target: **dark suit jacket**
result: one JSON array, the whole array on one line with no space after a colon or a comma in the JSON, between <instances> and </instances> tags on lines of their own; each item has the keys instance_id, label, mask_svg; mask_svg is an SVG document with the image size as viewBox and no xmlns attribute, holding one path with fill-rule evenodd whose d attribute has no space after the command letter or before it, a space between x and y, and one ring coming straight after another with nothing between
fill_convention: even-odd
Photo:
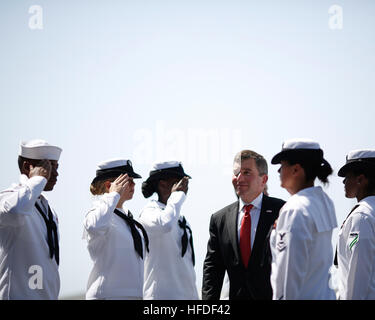
<instances>
[{"instance_id":1,"label":"dark suit jacket","mask_svg":"<svg viewBox=\"0 0 375 320\"><path fill-rule=\"evenodd\" d=\"M225 271L228 273L230 285L229 299L244 299L265 300L272 299L272 290L270 282L271 264L271 254L269 244L269 232L278 216L279 212L285 201L264 195L262 202L260 216L248 266L246 269L242 262L237 231L237 220L239 208L239 201L235 202L212 215L210 222L210 236L207 247L207 252L203 269L202 299L207 300L219 300Z\"/></svg>"}]
</instances>

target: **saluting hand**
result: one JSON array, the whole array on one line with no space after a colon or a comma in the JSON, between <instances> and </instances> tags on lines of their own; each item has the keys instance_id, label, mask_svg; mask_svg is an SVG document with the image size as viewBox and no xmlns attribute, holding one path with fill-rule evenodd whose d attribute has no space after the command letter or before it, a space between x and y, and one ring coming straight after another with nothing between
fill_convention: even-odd
<instances>
[{"instance_id":1,"label":"saluting hand","mask_svg":"<svg viewBox=\"0 0 375 320\"><path fill-rule=\"evenodd\" d=\"M115 181L111 183L111 185L109 189L109 192L115 191L120 194L120 200L118 206L120 206L121 207L123 202L132 198L134 193L134 189L135 183L133 182L133 178L128 176L127 174L121 174Z\"/></svg>"},{"instance_id":2,"label":"saluting hand","mask_svg":"<svg viewBox=\"0 0 375 320\"><path fill-rule=\"evenodd\" d=\"M121 196L125 189L127 185L129 178L127 174L122 174L114 180L111 184L109 190L109 192L116 192L120 194L120 196Z\"/></svg>"},{"instance_id":3,"label":"saluting hand","mask_svg":"<svg viewBox=\"0 0 375 320\"><path fill-rule=\"evenodd\" d=\"M49 180L50 178L52 168L51 164L49 160L40 160L37 165L33 166L34 165L30 164L29 178L36 176L42 176Z\"/></svg>"},{"instance_id":4,"label":"saluting hand","mask_svg":"<svg viewBox=\"0 0 375 320\"><path fill-rule=\"evenodd\" d=\"M183 191L186 195L188 190L188 186L189 178L187 177L183 177L182 179L174 184L171 190L171 192L178 191Z\"/></svg>"}]
</instances>

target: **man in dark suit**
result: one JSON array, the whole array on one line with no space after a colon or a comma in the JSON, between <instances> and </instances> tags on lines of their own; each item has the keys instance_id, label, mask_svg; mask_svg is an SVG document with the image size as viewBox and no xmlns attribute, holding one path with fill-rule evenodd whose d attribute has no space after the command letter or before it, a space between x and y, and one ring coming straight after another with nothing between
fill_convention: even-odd
<instances>
[{"instance_id":1,"label":"man in dark suit","mask_svg":"<svg viewBox=\"0 0 375 320\"><path fill-rule=\"evenodd\" d=\"M259 299L263 300L272 299L272 290L270 282L271 264L271 255L269 245L269 232L278 216L279 212L285 201L265 195L264 191L268 178L267 162L262 156L251 150L243 150L236 155L234 160L232 181L238 200L215 213L211 217L209 230L210 234L203 271L202 300L219 300L225 271L227 271L230 285L229 294L229 299Z\"/></svg>"}]
</instances>

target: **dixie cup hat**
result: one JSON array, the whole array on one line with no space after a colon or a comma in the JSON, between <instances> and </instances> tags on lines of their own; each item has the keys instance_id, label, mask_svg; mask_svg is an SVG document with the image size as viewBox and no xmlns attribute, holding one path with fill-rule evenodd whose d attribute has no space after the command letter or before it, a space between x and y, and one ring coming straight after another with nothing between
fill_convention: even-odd
<instances>
[{"instance_id":1,"label":"dixie cup hat","mask_svg":"<svg viewBox=\"0 0 375 320\"><path fill-rule=\"evenodd\" d=\"M58 161L59 160L62 149L56 146L52 145L41 139L34 139L27 141L21 141L19 148L19 156L30 159L39 160L54 160Z\"/></svg>"}]
</instances>

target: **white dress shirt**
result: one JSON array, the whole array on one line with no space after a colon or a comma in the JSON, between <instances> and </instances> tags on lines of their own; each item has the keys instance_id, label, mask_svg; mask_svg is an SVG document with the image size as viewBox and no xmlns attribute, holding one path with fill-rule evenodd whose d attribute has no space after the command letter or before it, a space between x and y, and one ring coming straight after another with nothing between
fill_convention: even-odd
<instances>
[{"instance_id":1,"label":"white dress shirt","mask_svg":"<svg viewBox=\"0 0 375 320\"><path fill-rule=\"evenodd\" d=\"M185 193L181 191L171 193L166 205L155 200L151 200L142 211L140 215L140 221L145 228L148 234L150 242L150 251L145 260L145 266L144 299L190 300L199 298L196 285L196 276L192 260L192 251L189 243L184 257L181 257L182 250L181 243L181 238L183 234L183 230L178 224L178 220L183 218L180 214L181 207L186 197ZM190 240L190 232L187 231L188 236Z\"/></svg>"},{"instance_id":2,"label":"white dress shirt","mask_svg":"<svg viewBox=\"0 0 375 320\"><path fill-rule=\"evenodd\" d=\"M143 261L134 249L134 243L130 228L125 221L114 213L117 204L121 196L116 191L98 196L94 203L92 208L86 215L84 221L84 229L83 238L87 240L89 253L93 262L93 268L89 277L87 286L86 299L127 299L131 300L142 299L144 265ZM137 229L143 242L143 236L141 231ZM124 210L118 209L127 215L128 210Z\"/></svg>"},{"instance_id":3,"label":"white dress shirt","mask_svg":"<svg viewBox=\"0 0 375 320\"><path fill-rule=\"evenodd\" d=\"M253 245L255 238L257 227L259 220L260 215L263 196L263 193L260 193L257 198L256 198L250 203L244 203L240 197L240 200L238 216L237 222L238 221L237 227L238 237L238 242L240 242L240 232L242 220L245 214L244 206L250 204L254 205L250 212L251 220L251 231L250 235L251 241L251 248L253 248Z\"/></svg>"},{"instance_id":4,"label":"white dress shirt","mask_svg":"<svg viewBox=\"0 0 375 320\"><path fill-rule=\"evenodd\" d=\"M345 221L343 226L339 232L338 249L337 247L339 290L339 297L343 300L375 299L375 196L370 196L361 200L358 204L359 205L350 215Z\"/></svg>"},{"instance_id":5,"label":"white dress shirt","mask_svg":"<svg viewBox=\"0 0 375 320\"><path fill-rule=\"evenodd\" d=\"M47 240L47 227L42 217L36 208L34 203L38 202L44 210L48 207L48 200L41 194L47 182L44 177L36 176L29 179L26 175L21 175L19 184L14 184L8 189L0 193L0 299L29 299L54 300L58 298L60 287L60 279L57 264L55 258L50 258ZM55 212L51 209L55 223L58 228L58 221Z\"/></svg>"},{"instance_id":6,"label":"white dress shirt","mask_svg":"<svg viewBox=\"0 0 375 320\"><path fill-rule=\"evenodd\" d=\"M332 200L325 193L321 187L310 187L302 190L290 197L283 207L281 208L276 228L272 231L270 241L272 256L271 282L274 300L319 299L327 300L336 298L334 292L329 286L330 275L329 270L333 263L333 250L331 241L333 228L337 227L335 211Z\"/></svg>"}]
</instances>

